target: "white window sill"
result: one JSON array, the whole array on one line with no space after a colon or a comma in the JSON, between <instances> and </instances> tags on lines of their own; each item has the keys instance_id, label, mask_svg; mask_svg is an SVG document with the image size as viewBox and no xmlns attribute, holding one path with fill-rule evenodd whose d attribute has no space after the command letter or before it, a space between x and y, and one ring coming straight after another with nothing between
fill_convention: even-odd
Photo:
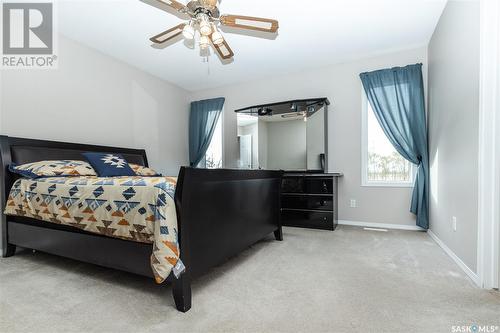
<instances>
[{"instance_id":1,"label":"white window sill","mask_svg":"<svg viewBox=\"0 0 500 333\"><path fill-rule=\"evenodd\" d=\"M397 188L413 188L415 184L411 183L382 183L370 182L368 183L362 183L361 187L378 187Z\"/></svg>"}]
</instances>

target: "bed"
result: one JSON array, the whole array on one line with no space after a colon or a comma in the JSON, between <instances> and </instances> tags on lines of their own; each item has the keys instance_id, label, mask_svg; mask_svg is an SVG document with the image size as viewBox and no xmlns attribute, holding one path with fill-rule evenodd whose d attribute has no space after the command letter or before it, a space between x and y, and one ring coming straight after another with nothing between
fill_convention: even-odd
<instances>
[{"instance_id":1,"label":"bed","mask_svg":"<svg viewBox=\"0 0 500 333\"><path fill-rule=\"evenodd\" d=\"M280 184L282 175L281 171L247 170L210 170L181 167L172 195L177 223L176 235L180 258L187 269L177 278L171 273L164 279L171 284L175 305L179 311L186 312L191 308L191 282L193 278L198 278L212 268L223 263L258 241L273 233L277 240L283 240L280 219ZM14 255L17 246L32 249L154 278L159 282L158 274L154 274L151 263L152 251L152 242L113 237L88 231L77 226L47 222L51 220L37 215L13 216L3 214L12 188L21 184L18 176L8 171L8 166L13 163L22 164L44 160L81 159L82 152L109 152L120 154L130 163L148 166L145 150L90 145L0 136L0 199L2 211L0 215L2 256L7 257ZM26 183L22 186L50 186L43 181ZM57 182L56 178L49 181Z\"/></svg>"}]
</instances>

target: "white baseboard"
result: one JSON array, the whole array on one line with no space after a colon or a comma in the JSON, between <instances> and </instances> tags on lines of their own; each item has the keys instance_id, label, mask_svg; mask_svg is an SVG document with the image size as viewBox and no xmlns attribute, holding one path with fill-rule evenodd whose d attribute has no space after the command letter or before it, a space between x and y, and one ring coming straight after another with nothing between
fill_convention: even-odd
<instances>
[{"instance_id":1,"label":"white baseboard","mask_svg":"<svg viewBox=\"0 0 500 333\"><path fill-rule=\"evenodd\" d=\"M477 286L481 287L480 282L478 275L469 268L451 249L446 245L430 230L426 231L430 237L444 250L446 254L452 258L455 262L466 274Z\"/></svg>"},{"instance_id":2,"label":"white baseboard","mask_svg":"<svg viewBox=\"0 0 500 333\"><path fill-rule=\"evenodd\" d=\"M425 231L424 229L417 226L398 224L390 224L382 223L368 222L356 221L342 220L338 220L338 224L345 225L353 226L366 227L372 228L395 229L401 230L420 231Z\"/></svg>"}]
</instances>

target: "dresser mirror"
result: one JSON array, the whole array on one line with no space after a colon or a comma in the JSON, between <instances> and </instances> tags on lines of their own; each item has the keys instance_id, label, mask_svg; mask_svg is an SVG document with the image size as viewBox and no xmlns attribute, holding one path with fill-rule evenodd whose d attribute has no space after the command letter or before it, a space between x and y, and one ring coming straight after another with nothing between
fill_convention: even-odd
<instances>
[{"instance_id":1,"label":"dresser mirror","mask_svg":"<svg viewBox=\"0 0 500 333\"><path fill-rule=\"evenodd\" d=\"M321 172L327 169L327 135L326 126L329 101L325 98L316 98L318 99L295 100L249 107L237 110L237 129L239 153L238 166L242 169L267 169L272 170L277 169L289 171L310 171Z\"/></svg>"}]
</instances>

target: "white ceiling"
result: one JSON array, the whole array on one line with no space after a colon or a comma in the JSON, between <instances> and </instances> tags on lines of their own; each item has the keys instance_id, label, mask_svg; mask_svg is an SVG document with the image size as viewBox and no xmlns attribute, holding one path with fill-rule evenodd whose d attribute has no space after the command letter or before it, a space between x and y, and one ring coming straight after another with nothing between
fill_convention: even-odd
<instances>
[{"instance_id":1,"label":"white ceiling","mask_svg":"<svg viewBox=\"0 0 500 333\"><path fill-rule=\"evenodd\" d=\"M243 33L223 33L235 53L234 61L224 65L215 54L211 56L208 63L203 62L198 50L189 49L182 40L163 49L153 48L148 38L180 23L182 19L152 6L155 0L63 0L57 2L59 32L66 36L105 53L188 90L193 91L266 77L305 70L369 56L386 51L424 45L428 42L447 0L226 0L222 0L219 7L222 13L275 18L280 22L279 35L274 39L260 38Z\"/></svg>"}]
</instances>

